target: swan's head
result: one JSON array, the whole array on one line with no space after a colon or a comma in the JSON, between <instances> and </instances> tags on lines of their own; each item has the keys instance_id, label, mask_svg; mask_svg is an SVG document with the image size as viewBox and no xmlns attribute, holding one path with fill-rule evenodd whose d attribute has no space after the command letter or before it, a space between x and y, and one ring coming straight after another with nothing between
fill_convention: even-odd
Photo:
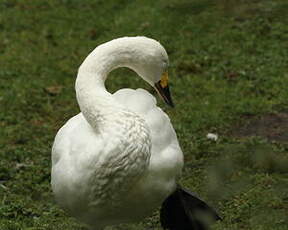
<instances>
[{"instance_id":1,"label":"swan's head","mask_svg":"<svg viewBox=\"0 0 288 230\"><path fill-rule=\"evenodd\" d=\"M168 83L168 72L167 72L169 63L168 56L164 48L160 43L153 39L137 36L139 37L124 37L116 39L98 46L94 51L89 54L80 67L78 75L88 75L88 73L96 73L104 82L110 71L119 67L127 67L132 69L141 77L153 87L156 89L156 90L168 105L173 106L173 103L170 95Z\"/></svg>"},{"instance_id":2,"label":"swan's head","mask_svg":"<svg viewBox=\"0 0 288 230\"><path fill-rule=\"evenodd\" d=\"M132 49L134 53L134 58L131 63L131 68L135 70L139 76L140 76L154 88L164 100L167 104L173 107L174 105L171 98L169 89L168 80L168 69L169 61L167 53L162 45L158 42L156 40L144 37L129 38L137 41L135 45Z\"/></svg>"}]
</instances>

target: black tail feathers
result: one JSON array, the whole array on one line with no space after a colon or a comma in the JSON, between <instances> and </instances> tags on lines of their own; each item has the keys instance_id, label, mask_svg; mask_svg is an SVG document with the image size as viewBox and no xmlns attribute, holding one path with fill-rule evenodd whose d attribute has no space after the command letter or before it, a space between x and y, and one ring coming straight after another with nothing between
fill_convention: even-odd
<instances>
[{"instance_id":1,"label":"black tail feathers","mask_svg":"<svg viewBox=\"0 0 288 230\"><path fill-rule=\"evenodd\" d=\"M202 200L195 194L184 189L179 186L173 194L172 194L163 202L160 213L160 218L161 224L164 229L175 230L209 230L208 226L213 222L221 219L214 209L210 207Z\"/></svg>"}]
</instances>

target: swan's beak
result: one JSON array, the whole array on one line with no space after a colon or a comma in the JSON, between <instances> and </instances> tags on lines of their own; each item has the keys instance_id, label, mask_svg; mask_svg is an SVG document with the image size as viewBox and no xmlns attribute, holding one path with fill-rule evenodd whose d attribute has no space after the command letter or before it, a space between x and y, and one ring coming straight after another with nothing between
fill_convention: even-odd
<instances>
[{"instance_id":1,"label":"swan's beak","mask_svg":"<svg viewBox=\"0 0 288 230\"><path fill-rule=\"evenodd\" d=\"M174 106L170 93L168 82L168 72L164 72L161 77L161 80L156 83L155 84L155 88L156 90L164 100L169 106L174 107Z\"/></svg>"}]
</instances>

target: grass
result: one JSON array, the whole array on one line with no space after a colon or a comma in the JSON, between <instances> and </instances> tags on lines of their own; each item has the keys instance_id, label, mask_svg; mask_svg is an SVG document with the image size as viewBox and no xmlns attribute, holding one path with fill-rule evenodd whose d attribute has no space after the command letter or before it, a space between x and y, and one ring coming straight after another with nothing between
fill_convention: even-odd
<instances>
[{"instance_id":1,"label":"grass","mask_svg":"<svg viewBox=\"0 0 288 230\"><path fill-rule=\"evenodd\" d=\"M168 52L171 64L170 69L171 88L176 106L173 110L166 107L159 101L160 106L165 109L171 119L184 152L186 161L181 183L199 194L218 209L225 220L214 225L213 229L285 230L288 225L288 176L288 138L272 138L288 131L277 119L270 119L270 125L262 132L254 132L253 125L255 121L287 114L288 56L288 4L286 0L238 0L163 0L155 1L101 0L95 1L57 0L0 0L0 148L0 230L85 229L83 225L65 214L54 202L50 187L50 151L56 131L72 116L79 112L75 96L74 85L77 69L87 54L100 43L122 36L144 35L160 40ZM127 69L114 70L106 85L111 92L123 87L151 89ZM157 212L141 223L113 227L109 229L160 229ZM205 139L208 132L219 134L217 142Z\"/></svg>"}]
</instances>

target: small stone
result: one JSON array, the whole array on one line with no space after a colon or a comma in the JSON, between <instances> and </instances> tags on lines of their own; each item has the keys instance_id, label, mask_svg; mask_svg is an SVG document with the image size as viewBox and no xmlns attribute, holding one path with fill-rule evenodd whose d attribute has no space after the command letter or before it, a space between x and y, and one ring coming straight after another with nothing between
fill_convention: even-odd
<instances>
[{"instance_id":1,"label":"small stone","mask_svg":"<svg viewBox=\"0 0 288 230\"><path fill-rule=\"evenodd\" d=\"M208 133L206 137L211 140L216 141L217 141L218 137L218 135L216 135L218 134Z\"/></svg>"}]
</instances>

